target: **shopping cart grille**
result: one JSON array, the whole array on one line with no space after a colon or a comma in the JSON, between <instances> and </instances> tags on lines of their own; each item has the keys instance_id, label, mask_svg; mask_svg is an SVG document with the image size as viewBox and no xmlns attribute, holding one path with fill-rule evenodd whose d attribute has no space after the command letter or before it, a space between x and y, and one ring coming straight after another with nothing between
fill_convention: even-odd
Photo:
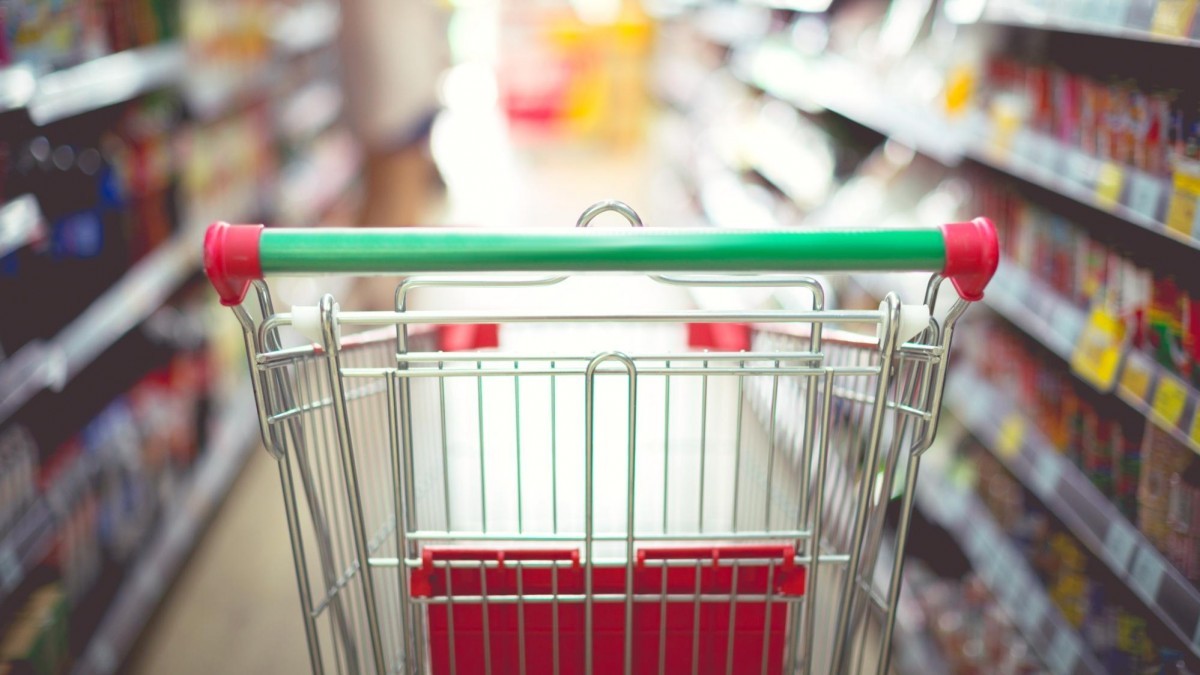
<instances>
[{"instance_id":1,"label":"shopping cart grille","mask_svg":"<svg viewBox=\"0 0 1200 675\"><path fill-rule=\"evenodd\" d=\"M445 334L410 328L402 349L395 328L345 341L332 355L320 347L278 349L258 356L269 441L283 464L284 487L311 627L314 657L325 670L372 671L375 640L392 671L440 673L564 673L589 672L620 672L627 661L634 672L782 672L820 657L813 644L832 644L831 621L814 618L817 603L835 607L839 601L807 600L805 584L818 584L810 540L823 540L818 558L832 590L840 589L854 534L855 499L868 472L869 429L884 364L876 340L827 340L816 350L810 333L756 327L740 350L549 355L487 349L444 352ZM927 383L938 353L915 348L911 359L901 351L889 373L900 373L883 402L891 446L915 445L930 417L912 384ZM539 331L553 336L554 326L522 326L521 345ZM641 326L642 331L681 337L679 327ZM865 584L855 584L870 599L877 613L883 603ZM587 438L592 439L593 475L586 474ZM911 420L903 444L895 431L902 419ZM875 458L893 468L899 452Z\"/></svg>"}]
</instances>

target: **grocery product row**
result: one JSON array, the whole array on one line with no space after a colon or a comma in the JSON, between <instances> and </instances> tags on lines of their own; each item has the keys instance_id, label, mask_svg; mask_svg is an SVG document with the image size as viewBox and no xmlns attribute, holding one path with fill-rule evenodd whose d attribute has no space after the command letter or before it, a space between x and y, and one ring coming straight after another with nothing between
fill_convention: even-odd
<instances>
[{"instance_id":1,"label":"grocery product row","mask_svg":"<svg viewBox=\"0 0 1200 675\"><path fill-rule=\"evenodd\" d=\"M1007 478L1089 562L1067 584L1100 578L1123 609L1090 608L1116 625L1151 625L1157 652L1125 643L1123 656L1090 637L1102 631L1074 611L1061 611L1099 673L1163 668L1200 658L1200 580L1196 579L1195 485L1200 458L1196 365L1195 255L1188 194L1194 139L1194 102L1152 55L1129 60L1114 44L1101 51L1079 48L1083 37L1020 31L999 35L976 25L938 31L939 16L905 36L924 47L899 49L893 62L884 60L886 30L899 31L899 6L883 17L835 11L818 18L779 9L739 6L720 32L712 29L712 10L693 12L663 37L676 64L663 66L661 93L678 111L675 124L696 139L676 164L700 211L713 223L782 226L907 224L954 221L985 212L1001 227L1002 267L983 301L995 314L959 332L963 356L951 373L945 399ZM860 274L840 293L841 302L874 304L895 282ZM1023 638L1054 672L1073 672L1080 662L1035 649L1045 633L1026 630ZM717 184L748 206L733 213L710 207L704 196ZM1060 582L1041 572L1018 592L1022 599L1035 587L1055 596ZM879 20L879 41L851 39L851 30ZM945 495L917 501L920 510L951 513ZM951 42L977 52L968 58L946 57ZM924 280L914 279L902 299L923 297ZM922 86L902 86L930 69L940 74ZM1015 548L1006 561L1037 559L1029 548ZM968 484L964 492L988 503L981 487ZM837 87L845 82L880 82L880 86ZM962 645L937 651L960 658ZM979 558L984 579L991 552ZM1020 627L1020 605L1008 615Z\"/></svg>"},{"instance_id":2,"label":"grocery product row","mask_svg":"<svg viewBox=\"0 0 1200 675\"><path fill-rule=\"evenodd\" d=\"M1196 59L1193 51L1123 43L1115 50L1104 38L1035 31L959 25L940 15L931 19L946 26L921 34L921 25L906 24L893 16L871 17L870 30L891 31L888 42L853 42L853 31L863 29L863 16L839 20L836 15L826 23L805 18L763 23L758 30L729 47L729 71L752 85L808 110L828 109L908 145L950 166L967 159L995 168L1195 248L1197 242L1195 164L1197 105L1183 83L1166 75ZM837 87L843 81L863 82L863 86ZM907 86L911 81L926 82L924 87ZM1137 58L1122 58L1132 48ZM812 44L828 48L814 53Z\"/></svg>"},{"instance_id":3,"label":"grocery product row","mask_svg":"<svg viewBox=\"0 0 1200 675\"><path fill-rule=\"evenodd\" d=\"M210 119L247 100L262 96L262 89L289 70L288 59L328 47L336 33L339 20L337 5L319 0L303 2L194 0L187 2L108 2L101 8L89 2L71 2L48 12L37 3L13 2L8 7L4 29L0 31L0 113L21 115L41 126L167 88L180 88L191 114Z\"/></svg>"},{"instance_id":4,"label":"grocery product row","mask_svg":"<svg viewBox=\"0 0 1200 675\"><path fill-rule=\"evenodd\" d=\"M279 216L299 224L349 217L362 154L344 126L333 41L338 11L326 3L206 2L172 3L61 3L49 11L39 2L6 5L0 62L0 304L8 317L0 332L0 422L5 466L0 508L0 660L17 671L110 673L122 668L125 658L242 466L256 439L240 339L201 276L199 251L203 229L211 220ZM313 173L327 180L315 191Z\"/></svg>"}]
</instances>

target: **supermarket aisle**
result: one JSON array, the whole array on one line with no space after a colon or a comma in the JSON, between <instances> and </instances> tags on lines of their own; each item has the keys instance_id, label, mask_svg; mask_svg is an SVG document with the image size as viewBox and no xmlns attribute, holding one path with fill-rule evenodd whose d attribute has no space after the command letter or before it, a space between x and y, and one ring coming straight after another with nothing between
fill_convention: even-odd
<instances>
[{"instance_id":1,"label":"supermarket aisle","mask_svg":"<svg viewBox=\"0 0 1200 675\"><path fill-rule=\"evenodd\" d=\"M132 673L288 673L305 671L308 667L294 573L276 464L261 448L256 448L245 470L141 640L129 664ZM653 208L664 202L654 195L656 165L646 146L619 151L566 143L554 147L514 147L496 118L445 116L435 134L435 149L448 186L449 198L436 221L460 224L572 227L580 211L593 202L607 198L622 198L635 205L647 220L667 216ZM619 291L606 285L585 301L613 308L646 291L644 283L637 290ZM449 294L443 297L420 296L416 302L439 302L450 306L482 302L475 294ZM615 215L598 218L596 225L624 226ZM550 302L580 302L579 298L559 295ZM506 299L489 294L488 302ZM482 161L478 149L487 150Z\"/></svg>"},{"instance_id":2,"label":"supermarket aisle","mask_svg":"<svg viewBox=\"0 0 1200 675\"><path fill-rule=\"evenodd\" d=\"M256 448L237 482L156 616L147 628L129 663L131 673L287 673L304 672L308 667L293 568L275 460L260 448Z\"/></svg>"}]
</instances>

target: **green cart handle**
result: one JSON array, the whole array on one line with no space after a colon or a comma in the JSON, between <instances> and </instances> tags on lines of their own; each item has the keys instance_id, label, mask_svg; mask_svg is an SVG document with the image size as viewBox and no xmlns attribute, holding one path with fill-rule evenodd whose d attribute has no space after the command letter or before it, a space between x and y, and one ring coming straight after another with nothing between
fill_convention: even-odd
<instances>
[{"instance_id":1,"label":"green cart handle","mask_svg":"<svg viewBox=\"0 0 1200 675\"><path fill-rule=\"evenodd\" d=\"M459 228L345 228L299 229L216 223L209 226L204 243L205 271L226 307L241 304L250 283L268 274L406 274L436 272L573 272L577 271L722 273L824 271L936 271L950 279L963 300L979 301L999 262L999 245L994 225L984 217L970 221L943 225L939 228L744 230L649 228L622 230L569 229L503 230Z\"/></svg>"}]
</instances>

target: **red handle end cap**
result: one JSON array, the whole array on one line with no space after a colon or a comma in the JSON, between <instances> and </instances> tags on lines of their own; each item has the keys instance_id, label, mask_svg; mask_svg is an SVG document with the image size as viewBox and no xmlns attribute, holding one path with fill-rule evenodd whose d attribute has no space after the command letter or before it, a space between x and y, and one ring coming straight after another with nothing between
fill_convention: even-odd
<instances>
[{"instance_id":1,"label":"red handle end cap","mask_svg":"<svg viewBox=\"0 0 1200 675\"><path fill-rule=\"evenodd\" d=\"M961 297L965 300L974 302L982 299L984 290L996 271L999 261L999 242L994 224L988 218L980 217L968 222L944 224L942 228L945 245L945 261L943 273L950 280Z\"/></svg>"},{"instance_id":2,"label":"red handle end cap","mask_svg":"<svg viewBox=\"0 0 1200 675\"><path fill-rule=\"evenodd\" d=\"M222 306L236 306L242 302L248 290L251 281L263 278L259 254L260 241L263 225L232 225L222 222L211 224L205 233L204 248L204 268L207 276L218 294Z\"/></svg>"}]
</instances>

